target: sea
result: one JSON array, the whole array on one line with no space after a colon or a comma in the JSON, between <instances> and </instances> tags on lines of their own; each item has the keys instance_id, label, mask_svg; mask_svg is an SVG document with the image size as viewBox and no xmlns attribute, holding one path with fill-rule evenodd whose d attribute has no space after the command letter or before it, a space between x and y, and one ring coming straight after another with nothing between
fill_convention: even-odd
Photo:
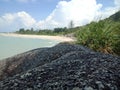
<instances>
[{"instance_id":1,"label":"sea","mask_svg":"<svg viewBox=\"0 0 120 90\"><path fill-rule=\"evenodd\" d=\"M18 37L4 36L0 35L0 60L2 60L9 57L22 53L33 49L45 47L51 47L59 43L60 41L46 39L42 39L32 38L24 38Z\"/></svg>"}]
</instances>

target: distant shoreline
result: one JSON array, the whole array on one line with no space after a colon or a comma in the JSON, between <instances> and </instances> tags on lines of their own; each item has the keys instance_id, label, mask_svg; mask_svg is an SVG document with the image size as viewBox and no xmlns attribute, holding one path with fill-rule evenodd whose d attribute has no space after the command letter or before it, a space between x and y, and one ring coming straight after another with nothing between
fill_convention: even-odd
<instances>
[{"instance_id":1,"label":"distant shoreline","mask_svg":"<svg viewBox=\"0 0 120 90\"><path fill-rule=\"evenodd\" d=\"M69 37L61 36L56 36L42 35L32 35L24 34L10 33L0 33L0 36L9 36L14 37L27 38L39 39L43 39L56 40L62 42L68 42L75 41L75 40Z\"/></svg>"}]
</instances>

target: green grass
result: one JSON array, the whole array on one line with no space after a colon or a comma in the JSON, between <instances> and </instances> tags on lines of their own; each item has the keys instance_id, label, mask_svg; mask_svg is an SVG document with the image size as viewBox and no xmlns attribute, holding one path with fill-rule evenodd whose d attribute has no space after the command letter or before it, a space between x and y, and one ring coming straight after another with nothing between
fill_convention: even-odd
<instances>
[{"instance_id":1,"label":"green grass","mask_svg":"<svg viewBox=\"0 0 120 90\"><path fill-rule=\"evenodd\" d=\"M106 20L102 20L98 22L93 22L85 26L80 28L76 33L77 40L77 44L81 44L86 46L96 51L107 53L120 55L120 23L118 22L114 22Z\"/></svg>"}]
</instances>

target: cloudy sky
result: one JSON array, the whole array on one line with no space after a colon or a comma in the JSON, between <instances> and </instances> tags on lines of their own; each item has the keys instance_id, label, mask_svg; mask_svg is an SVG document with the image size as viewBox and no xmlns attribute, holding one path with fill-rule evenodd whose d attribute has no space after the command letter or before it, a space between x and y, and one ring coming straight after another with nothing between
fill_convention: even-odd
<instances>
[{"instance_id":1,"label":"cloudy sky","mask_svg":"<svg viewBox=\"0 0 120 90\"><path fill-rule=\"evenodd\" d=\"M0 0L0 32L10 32L15 31L20 29L18 28L29 28L42 29L49 28L51 29L57 27L67 27L69 23L71 20L73 21L75 26L80 26L88 23L94 20L97 20L101 18L105 18L108 17L113 14L120 9L120 0Z\"/></svg>"}]
</instances>

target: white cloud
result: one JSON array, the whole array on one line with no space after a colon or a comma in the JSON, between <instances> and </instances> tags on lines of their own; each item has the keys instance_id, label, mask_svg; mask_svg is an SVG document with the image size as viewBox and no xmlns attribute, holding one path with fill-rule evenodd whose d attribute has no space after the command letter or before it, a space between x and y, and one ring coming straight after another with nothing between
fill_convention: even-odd
<instances>
[{"instance_id":1,"label":"white cloud","mask_svg":"<svg viewBox=\"0 0 120 90\"><path fill-rule=\"evenodd\" d=\"M36 22L36 20L27 13L24 11L12 14L6 14L0 17L0 30L6 30L10 29L12 32L12 30L16 30L22 27L26 28L30 28L32 27L40 29L39 28L45 29L43 28L48 28L63 27L68 26L68 25L71 20L74 22L75 26L78 26L86 24L94 20L102 18L102 19L108 17L113 14L120 9L120 0L114 0L115 7L108 7L103 10L102 8L102 4L99 4L95 1L97 0L89 0L89 3L88 0L71 0L69 1L59 1L59 2L56 7L46 19L38 22ZM18 0L21 1L33 1L31 0Z\"/></svg>"},{"instance_id":2,"label":"white cloud","mask_svg":"<svg viewBox=\"0 0 120 90\"><path fill-rule=\"evenodd\" d=\"M48 28L61 27L68 26L69 22L72 20L74 22L75 26L78 26L86 24L94 20L103 19L108 17L113 14L117 11L120 10L120 0L114 0L114 2L115 6L113 7L108 7L103 10L102 9L102 4L99 4L95 1L97 0L89 0L89 3L88 0L72 0L70 1L60 1L56 7L50 15L44 20L39 22L38 25L39 27L44 28Z\"/></svg>"},{"instance_id":3,"label":"white cloud","mask_svg":"<svg viewBox=\"0 0 120 90\"><path fill-rule=\"evenodd\" d=\"M23 11L18 13L17 12L17 16L21 22L22 22L24 26L29 27L35 24L36 22L30 15Z\"/></svg>"},{"instance_id":4,"label":"white cloud","mask_svg":"<svg viewBox=\"0 0 120 90\"><path fill-rule=\"evenodd\" d=\"M46 27L44 26L51 26L51 28L57 26L55 27L68 26L68 24L72 19L73 21L74 22L76 26L85 24L92 21L96 15L97 13L100 9L102 5L101 4L97 4L96 1L97 0L91 0L88 4L88 0L73 0L69 1L60 1L56 7L50 15L43 21L41 22L40 20L39 24L40 28L42 26Z\"/></svg>"},{"instance_id":5,"label":"white cloud","mask_svg":"<svg viewBox=\"0 0 120 90\"><path fill-rule=\"evenodd\" d=\"M103 10L99 11L98 17L101 17L103 19L108 17L113 14L119 10L120 10L120 0L114 0L113 4L114 2L114 6L110 7L107 7Z\"/></svg>"},{"instance_id":6,"label":"white cloud","mask_svg":"<svg viewBox=\"0 0 120 90\"><path fill-rule=\"evenodd\" d=\"M22 27L27 28L33 27L36 22L30 15L23 11L21 12L11 14L9 13L4 15L0 17L0 31L12 31L17 30Z\"/></svg>"},{"instance_id":7,"label":"white cloud","mask_svg":"<svg viewBox=\"0 0 120 90\"><path fill-rule=\"evenodd\" d=\"M114 1L115 5L117 5L119 8L120 6L120 0L116 0Z\"/></svg>"},{"instance_id":8,"label":"white cloud","mask_svg":"<svg viewBox=\"0 0 120 90\"><path fill-rule=\"evenodd\" d=\"M110 7L106 8L98 13L98 18L96 19L103 19L107 18L112 15L119 10L117 9L119 8L113 7Z\"/></svg>"}]
</instances>

